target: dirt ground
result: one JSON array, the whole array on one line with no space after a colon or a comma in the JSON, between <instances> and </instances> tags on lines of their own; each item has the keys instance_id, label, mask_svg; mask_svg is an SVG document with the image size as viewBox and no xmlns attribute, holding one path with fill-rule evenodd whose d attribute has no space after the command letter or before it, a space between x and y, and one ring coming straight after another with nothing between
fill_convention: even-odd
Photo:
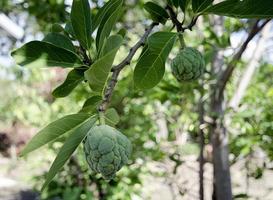
<instances>
[{"instance_id":1,"label":"dirt ground","mask_svg":"<svg viewBox=\"0 0 273 200\"><path fill-rule=\"evenodd\" d=\"M159 178L150 177L146 179L145 183L144 188L146 188L145 194L143 199L160 200L199 200L199 193L198 170L199 165L197 161L195 156L190 156L185 159L187 161L178 168L176 176L171 173L165 178ZM260 200L273 200L273 170L265 170L263 175L261 179L257 179L251 178L247 179L246 170L242 164L242 162L234 164L231 168L233 191L233 195L237 195L248 194L248 197L237 199ZM206 200L210 200L212 192L212 175L213 171L212 166L209 162L204 166L205 170L204 178L205 198ZM152 171L158 171L165 170L168 168L163 165L159 165L155 163L151 163L150 167Z\"/></svg>"},{"instance_id":2,"label":"dirt ground","mask_svg":"<svg viewBox=\"0 0 273 200\"><path fill-rule=\"evenodd\" d=\"M173 165L168 161L162 163L154 162L148 163L148 167L152 172L150 176L141 177L144 179L144 184L141 199L149 200L198 200L198 190L199 186L198 179L198 164L196 156L188 156L184 159L184 163L177 168L176 174L173 173ZM29 173L34 174L40 173L32 169L28 168L25 160L16 161L8 158L0 157L0 200L39 200L39 195L31 190L31 183L30 179L21 177L32 177ZM243 199L256 200L273 200L273 171L267 170L264 173L261 179L254 180L253 178L247 179L245 168L241 161L231 167L233 190L234 195L244 194L246 193L250 196ZM205 189L205 199L210 200L212 191L212 165L208 162L205 166L205 181L204 185ZM165 173L166 179L153 174ZM39 165L39 159L36 164Z\"/></svg>"}]
</instances>

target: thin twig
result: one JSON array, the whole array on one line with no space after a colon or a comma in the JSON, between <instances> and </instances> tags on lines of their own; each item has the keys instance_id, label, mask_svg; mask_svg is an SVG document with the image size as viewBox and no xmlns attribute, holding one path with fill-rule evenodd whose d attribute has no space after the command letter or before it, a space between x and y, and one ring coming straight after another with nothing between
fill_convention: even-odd
<instances>
[{"instance_id":1,"label":"thin twig","mask_svg":"<svg viewBox=\"0 0 273 200\"><path fill-rule=\"evenodd\" d=\"M84 64L87 64L85 65L90 66L92 63L91 57L88 57L87 53L86 55L86 51L82 45L80 45L80 50L84 60L83 59Z\"/></svg>"},{"instance_id":2,"label":"thin twig","mask_svg":"<svg viewBox=\"0 0 273 200\"><path fill-rule=\"evenodd\" d=\"M113 67L111 71L112 71L112 75L107 87L105 91L104 97L102 102L100 106L99 107L99 112L104 112L106 109L109 103L116 84L118 79L119 74L123 68L131 63L133 57L139 48L145 44L145 42L152 30L158 23L154 22L145 30L145 32L138 42L130 49L129 53L125 59L119 64Z\"/></svg>"},{"instance_id":3,"label":"thin twig","mask_svg":"<svg viewBox=\"0 0 273 200\"><path fill-rule=\"evenodd\" d=\"M165 9L169 11L170 18L175 27L176 27L178 33L179 32L183 32L188 29L192 31L193 25L194 27L200 15L194 16L191 21L189 25L185 26L183 26L184 21L184 19L182 23L178 20L177 15L174 11L172 7L169 5L167 5Z\"/></svg>"},{"instance_id":4,"label":"thin twig","mask_svg":"<svg viewBox=\"0 0 273 200\"><path fill-rule=\"evenodd\" d=\"M176 27L177 28L177 32L183 32L183 30L182 23L178 21L180 20L177 19L177 15L174 11L173 8L169 5L167 5L166 8L169 12L170 18L172 22Z\"/></svg>"},{"instance_id":5,"label":"thin twig","mask_svg":"<svg viewBox=\"0 0 273 200\"><path fill-rule=\"evenodd\" d=\"M219 88L218 99L219 101L223 96L224 90L228 81L229 81L232 74L235 68L237 62L241 59L242 55L245 51L249 43L264 27L270 20L269 18L269 20L265 20L260 26L259 24L260 20L257 20L256 22L250 31L247 38L238 51L233 57L231 61L228 65L226 69L221 75L218 81Z\"/></svg>"},{"instance_id":6,"label":"thin twig","mask_svg":"<svg viewBox=\"0 0 273 200\"><path fill-rule=\"evenodd\" d=\"M192 20L188 26L184 27L182 27L183 32L188 29L188 30L192 31L193 26L195 26L195 23L196 25L198 19L200 15L198 15L194 17L193 16Z\"/></svg>"}]
</instances>

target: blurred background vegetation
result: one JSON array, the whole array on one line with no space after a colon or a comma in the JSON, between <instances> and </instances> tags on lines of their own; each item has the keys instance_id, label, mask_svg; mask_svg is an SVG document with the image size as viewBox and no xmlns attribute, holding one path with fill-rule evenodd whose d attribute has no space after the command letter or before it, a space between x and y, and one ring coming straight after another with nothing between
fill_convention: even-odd
<instances>
[{"instance_id":1,"label":"blurred background vegetation","mask_svg":"<svg viewBox=\"0 0 273 200\"><path fill-rule=\"evenodd\" d=\"M208 17L201 17L193 32L187 32L185 38L188 45L199 48L206 58L207 70L201 84L196 82L179 84L170 73L169 65L163 81L155 88L144 92L136 90L132 81L132 73L135 60L122 74L111 103L117 110L122 118L117 127L132 141L134 151L129 165L123 168L114 180L108 182L89 170L81 149L76 152L43 194L39 193L45 174L62 142L63 138L39 150L25 158L17 158L18 153L36 131L50 122L64 115L77 112L90 94L88 86L79 86L68 98L54 99L50 92L64 80L67 71L62 69L25 69L15 65L9 55L10 51L28 41L42 38L51 28L52 24L57 23L63 24L68 18L71 2L66 0L0 0L0 16L6 16L25 32L22 37L16 38L0 26L0 141L0 199L63 199L67 200L90 199L109 199L113 200L124 199L198 199L198 164L200 148L199 119L199 106L201 97L206 111L209 103L210 87L214 79L211 72L212 64L216 51L222 51L223 63L229 63L231 56L239 47L249 28L254 22L253 20L241 20L226 18L217 19ZM230 106L225 109L225 122L229 136L231 169L234 197L244 199L272 199L273 157L273 81L272 30L270 30L271 36L266 38L262 54L255 64L255 69L242 98L236 106ZM143 32L145 25L150 23L144 10L142 0L127 0L125 8L125 14L118 25L127 29L126 42L118 54L119 62L127 53L129 48L136 42ZM243 58L238 64L233 77L226 90L228 103L233 98L247 71L262 36L259 36L250 44ZM210 200L212 191L212 169L211 160L212 156L209 131L204 126L205 188L205 197ZM93 0L91 6L94 13L103 5L103 1ZM224 32L217 30L217 22L221 22L221 26ZM178 50L177 46L169 57L173 58ZM209 120L209 115L205 115L205 120ZM168 23L166 28L173 28Z\"/></svg>"}]
</instances>

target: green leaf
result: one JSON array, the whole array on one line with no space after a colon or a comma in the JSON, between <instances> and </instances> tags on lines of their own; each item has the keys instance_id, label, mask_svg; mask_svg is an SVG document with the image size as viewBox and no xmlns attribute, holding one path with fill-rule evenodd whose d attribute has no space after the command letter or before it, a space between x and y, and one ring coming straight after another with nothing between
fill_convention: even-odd
<instances>
[{"instance_id":1,"label":"green leaf","mask_svg":"<svg viewBox=\"0 0 273 200\"><path fill-rule=\"evenodd\" d=\"M111 125L109 126L114 126L119 123L120 119L119 115L115 109L113 108L109 108L111 109L107 109L105 113L105 116L104 116L106 124Z\"/></svg>"},{"instance_id":2,"label":"green leaf","mask_svg":"<svg viewBox=\"0 0 273 200\"><path fill-rule=\"evenodd\" d=\"M173 5L173 4L172 0L167 0L167 4L171 6Z\"/></svg>"},{"instance_id":3,"label":"green leaf","mask_svg":"<svg viewBox=\"0 0 273 200\"><path fill-rule=\"evenodd\" d=\"M123 37L120 35L112 35L114 36L110 36L105 43L103 47L101 52L100 53L99 58L101 58L105 56L109 53L113 51L115 49L119 49L119 48L121 45L123 41Z\"/></svg>"},{"instance_id":4,"label":"green leaf","mask_svg":"<svg viewBox=\"0 0 273 200\"><path fill-rule=\"evenodd\" d=\"M65 26L65 30L66 34L67 34L74 39L76 38L76 36L72 26L71 21L68 21Z\"/></svg>"},{"instance_id":5,"label":"green leaf","mask_svg":"<svg viewBox=\"0 0 273 200\"><path fill-rule=\"evenodd\" d=\"M238 18L272 18L273 16L273 7L272 0L227 0L214 5L204 10L203 14L213 14Z\"/></svg>"},{"instance_id":6,"label":"green leaf","mask_svg":"<svg viewBox=\"0 0 273 200\"><path fill-rule=\"evenodd\" d=\"M52 44L60 48L61 48L65 49L74 53L76 53L75 50L74 46L70 39L66 36L58 33L51 33L47 34L43 40L43 42L47 42Z\"/></svg>"},{"instance_id":7,"label":"green leaf","mask_svg":"<svg viewBox=\"0 0 273 200\"><path fill-rule=\"evenodd\" d=\"M122 36L124 38L125 37L127 33L127 29L123 28L121 28L117 33L117 34Z\"/></svg>"},{"instance_id":8,"label":"green leaf","mask_svg":"<svg viewBox=\"0 0 273 200\"><path fill-rule=\"evenodd\" d=\"M28 43L27 43L21 47L22 48L17 49L11 53L12 56L19 65L29 67L65 67L63 68L70 67L80 67L84 65L78 56L72 52L56 46L47 42L39 41L32 41Z\"/></svg>"},{"instance_id":9,"label":"green leaf","mask_svg":"<svg viewBox=\"0 0 273 200\"><path fill-rule=\"evenodd\" d=\"M98 117L94 116L93 116L79 126L75 129L72 132L67 139L64 144L61 148L52 165L48 173L47 174L45 183L43 184L42 191L43 191L62 167L63 167L67 160L68 160L79 145L87 134L89 130L93 127Z\"/></svg>"},{"instance_id":10,"label":"green leaf","mask_svg":"<svg viewBox=\"0 0 273 200\"><path fill-rule=\"evenodd\" d=\"M190 1L191 0L180 0L179 3L179 5L182 11L185 13L186 10Z\"/></svg>"},{"instance_id":11,"label":"green leaf","mask_svg":"<svg viewBox=\"0 0 273 200\"><path fill-rule=\"evenodd\" d=\"M86 49L89 49L91 45L91 32L92 28L91 21L91 12L88 0L73 0L72 8L71 13L71 21L74 32L76 37L79 41L82 46Z\"/></svg>"},{"instance_id":12,"label":"green leaf","mask_svg":"<svg viewBox=\"0 0 273 200\"><path fill-rule=\"evenodd\" d=\"M92 113L96 111L97 109L97 108L101 102L102 101L102 97L98 95L95 95L91 97L86 100L80 112L88 113Z\"/></svg>"},{"instance_id":13,"label":"green leaf","mask_svg":"<svg viewBox=\"0 0 273 200\"><path fill-rule=\"evenodd\" d=\"M96 45L99 53L107 37L110 35L111 31L115 25L115 24L120 16L122 9L123 0L112 0L114 1L109 10L107 10L101 21L104 23L100 23L100 25L98 29L96 40Z\"/></svg>"},{"instance_id":14,"label":"green leaf","mask_svg":"<svg viewBox=\"0 0 273 200\"><path fill-rule=\"evenodd\" d=\"M177 8L179 5L179 1L184 1L182 0L170 0L175 7Z\"/></svg>"},{"instance_id":15,"label":"green leaf","mask_svg":"<svg viewBox=\"0 0 273 200\"><path fill-rule=\"evenodd\" d=\"M200 12L205 9L213 3L213 0L192 0L192 8L195 13L196 13Z\"/></svg>"},{"instance_id":16,"label":"green leaf","mask_svg":"<svg viewBox=\"0 0 273 200\"><path fill-rule=\"evenodd\" d=\"M57 98L64 97L65 97L71 93L76 86L84 80L84 71L82 70L73 69L73 70L69 72L67 76L65 81L52 92L52 95Z\"/></svg>"},{"instance_id":17,"label":"green leaf","mask_svg":"<svg viewBox=\"0 0 273 200\"><path fill-rule=\"evenodd\" d=\"M55 33L60 33L66 31L64 29L60 24L54 23L51 27L51 31Z\"/></svg>"},{"instance_id":18,"label":"green leaf","mask_svg":"<svg viewBox=\"0 0 273 200\"><path fill-rule=\"evenodd\" d=\"M165 24L167 20L169 17L169 16L165 9L158 5L158 4L151 2L147 2L146 4L145 2L144 9L148 12L149 12L153 21L158 22L164 24Z\"/></svg>"},{"instance_id":19,"label":"green leaf","mask_svg":"<svg viewBox=\"0 0 273 200\"><path fill-rule=\"evenodd\" d=\"M111 70L111 69L115 56L123 41L123 38L119 35L115 35L109 37L102 51L101 56L85 73L85 77L88 81L92 90L96 92L102 92L104 88L107 81L108 76Z\"/></svg>"},{"instance_id":20,"label":"green leaf","mask_svg":"<svg viewBox=\"0 0 273 200\"><path fill-rule=\"evenodd\" d=\"M134 73L134 82L137 87L141 89L148 89L154 87L162 78L164 74L165 70L165 62L170 52L177 37L177 33L167 32L158 32L151 35L148 39L148 47L143 51L141 56L135 68Z\"/></svg>"},{"instance_id":21,"label":"green leaf","mask_svg":"<svg viewBox=\"0 0 273 200\"><path fill-rule=\"evenodd\" d=\"M20 156L24 156L30 152L31 152L52 141L56 139L60 136L64 134L72 129L87 119L87 118L91 116L87 114L71 114L73 115L68 115L53 122L48 125L36 134L26 146L21 153Z\"/></svg>"},{"instance_id":22,"label":"green leaf","mask_svg":"<svg viewBox=\"0 0 273 200\"><path fill-rule=\"evenodd\" d=\"M99 25L100 24L101 24L103 18L109 13L113 12L116 8L117 4L120 0L109 0L103 7L99 9L98 13L96 14L93 20L92 33Z\"/></svg>"}]
</instances>

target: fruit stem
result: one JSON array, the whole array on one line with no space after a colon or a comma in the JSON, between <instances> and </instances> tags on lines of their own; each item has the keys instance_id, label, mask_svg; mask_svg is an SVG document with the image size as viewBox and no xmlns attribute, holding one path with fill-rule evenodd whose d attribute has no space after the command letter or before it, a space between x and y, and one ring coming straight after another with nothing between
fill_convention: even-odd
<instances>
[{"instance_id":1,"label":"fruit stem","mask_svg":"<svg viewBox=\"0 0 273 200\"><path fill-rule=\"evenodd\" d=\"M99 120L101 125L105 125L105 117L103 112L99 112Z\"/></svg>"},{"instance_id":2,"label":"fruit stem","mask_svg":"<svg viewBox=\"0 0 273 200\"><path fill-rule=\"evenodd\" d=\"M183 33L179 32L178 37L179 37L179 41L181 46L181 49L184 49L186 47L183 35Z\"/></svg>"}]
</instances>

